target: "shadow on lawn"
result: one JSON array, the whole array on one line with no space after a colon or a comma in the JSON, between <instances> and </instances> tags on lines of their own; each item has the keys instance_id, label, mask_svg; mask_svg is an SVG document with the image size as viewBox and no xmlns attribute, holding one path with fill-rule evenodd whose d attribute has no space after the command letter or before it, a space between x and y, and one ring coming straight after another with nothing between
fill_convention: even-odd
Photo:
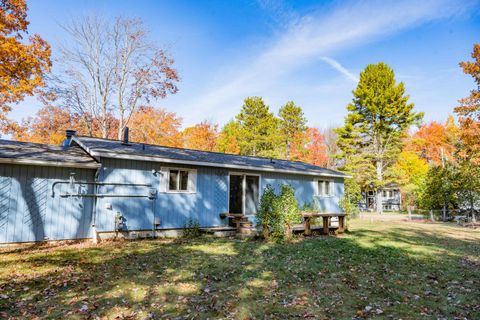
<instances>
[{"instance_id":1,"label":"shadow on lawn","mask_svg":"<svg viewBox=\"0 0 480 320\"><path fill-rule=\"evenodd\" d=\"M358 230L342 238L314 238L287 244L267 244L262 242L225 239L203 239L184 241L149 240L145 241L108 243L79 250L74 247L45 252L23 252L5 266L14 270L20 265L32 270L24 275L13 273L0 279L0 288L8 297L0 300L0 316L89 318L96 316L113 318L176 317L212 318L227 317L243 319L254 318L284 318L289 317L342 318L384 316L411 318L422 314L435 316L478 318L480 314L478 270L464 265L455 256L472 254L469 241L456 240L448 245L456 255L431 255L426 252L411 251L407 245L420 244L427 250L436 250L436 246L442 241L440 237L425 233L409 234L410 230L397 230L387 232ZM383 244L390 240L406 246L399 247ZM370 246L363 246L358 240L370 242Z\"/></svg>"}]
</instances>

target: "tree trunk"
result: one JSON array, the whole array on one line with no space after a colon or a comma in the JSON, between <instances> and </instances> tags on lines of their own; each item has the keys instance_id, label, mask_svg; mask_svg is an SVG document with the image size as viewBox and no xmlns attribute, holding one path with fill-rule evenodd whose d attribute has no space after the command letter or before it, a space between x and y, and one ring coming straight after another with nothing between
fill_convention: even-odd
<instances>
[{"instance_id":1,"label":"tree trunk","mask_svg":"<svg viewBox=\"0 0 480 320\"><path fill-rule=\"evenodd\" d=\"M380 214L384 213L383 212L383 204L382 206L383 199L382 195L383 197L382 191L381 189L377 187L376 194L376 212ZM377 160L376 163L376 167L377 181L382 182L383 182L383 163L381 160Z\"/></svg>"}]
</instances>

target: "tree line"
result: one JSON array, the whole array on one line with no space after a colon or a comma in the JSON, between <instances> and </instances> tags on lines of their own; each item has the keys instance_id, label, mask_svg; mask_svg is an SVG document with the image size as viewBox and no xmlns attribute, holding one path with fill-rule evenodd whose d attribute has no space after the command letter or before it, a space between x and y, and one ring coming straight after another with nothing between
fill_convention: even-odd
<instances>
[{"instance_id":1,"label":"tree line","mask_svg":"<svg viewBox=\"0 0 480 320\"><path fill-rule=\"evenodd\" d=\"M281 106L276 115L260 96L246 97L237 115L222 127L207 120L183 129L181 117L175 113L155 106L162 99L177 92L181 79L175 66L175 61L167 51L149 40L147 30L140 19L118 18L112 21L93 16L74 21L62 27L69 39L58 51L58 58L52 63L50 46L38 35L28 36L27 6L24 0L1 0L0 12L0 130L18 140L46 143L59 143L63 138L65 129L75 128L79 134L118 140L127 124L131 129L131 140L140 142L210 151L302 161L347 172L354 178L345 181L344 208L354 209L360 199L362 190L381 190L387 183L396 182L401 186L405 206L429 209L449 209L468 208L472 212L480 207L480 44L475 45L472 55L473 61L460 62L460 66L466 74L473 76L476 86L453 110L456 119L452 116L444 123L435 122L423 123L423 113L415 111L403 82L397 82L393 69L385 63L371 64L362 71L342 127L322 130L310 127L301 107L291 100ZM16 103L31 95L36 95L43 104L35 116L26 118L19 122L8 119L8 113ZM377 203L382 203L382 192L377 192Z\"/></svg>"}]
</instances>

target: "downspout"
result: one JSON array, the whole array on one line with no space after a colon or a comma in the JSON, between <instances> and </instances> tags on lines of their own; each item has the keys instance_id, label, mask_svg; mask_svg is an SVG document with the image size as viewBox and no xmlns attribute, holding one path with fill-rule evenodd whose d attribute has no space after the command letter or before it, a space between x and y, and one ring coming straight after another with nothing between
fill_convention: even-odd
<instances>
[{"instance_id":1,"label":"downspout","mask_svg":"<svg viewBox=\"0 0 480 320\"><path fill-rule=\"evenodd\" d=\"M92 223L92 239L93 243L97 244L99 240L96 228L96 224L97 202L97 197L95 196L93 198L93 202ZM95 182L98 182L98 178L100 174L100 171L101 167L98 167L96 171L94 179ZM94 195L96 195L98 191L97 188L98 188L98 184L94 184L93 187L93 191Z\"/></svg>"}]
</instances>

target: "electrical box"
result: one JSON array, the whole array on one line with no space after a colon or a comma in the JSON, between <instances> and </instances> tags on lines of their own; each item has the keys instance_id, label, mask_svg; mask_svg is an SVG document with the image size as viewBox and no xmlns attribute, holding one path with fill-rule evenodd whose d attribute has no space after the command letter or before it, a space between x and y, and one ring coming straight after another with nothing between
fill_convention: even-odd
<instances>
[{"instance_id":1,"label":"electrical box","mask_svg":"<svg viewBox=\"0 0 480 320\"><path fill-rule=\"evenodd\" d=\"M115 216L115 231L122 231L126 229L125 220L126 222L126 220L120 212L117 212Z\"/></svg>"},{"instance_id":2,"label":"electrical box","mask_svg":"<svg viewBox=\"0 0 480 320\"><path fill-rule=\"evenodd\" d=\"M151 199L156 199L157 195L157 191L156 188L149 188L148 194L148 198Z\"/></svg>"},{"instance_id":3,"label":"electrical box","mask_svg":"<svg viewBox=\"0 0 480 320\"><path fill-rule=\"evenodd\" d=\"M110 210L112 210L112 204L110 203L105 203L105 209Z\"/></svg>"},{"instance_id":4,"label":"electrical box","mask_svg":"<svg viewBox=\"0 0 480 320\"><path fill-rule=\"evenodd\" d=\"M155 229L156 228L158 228L161 224L161 219L158 217L157 216L154 220Z\"/></svg>"}]
</instances>

